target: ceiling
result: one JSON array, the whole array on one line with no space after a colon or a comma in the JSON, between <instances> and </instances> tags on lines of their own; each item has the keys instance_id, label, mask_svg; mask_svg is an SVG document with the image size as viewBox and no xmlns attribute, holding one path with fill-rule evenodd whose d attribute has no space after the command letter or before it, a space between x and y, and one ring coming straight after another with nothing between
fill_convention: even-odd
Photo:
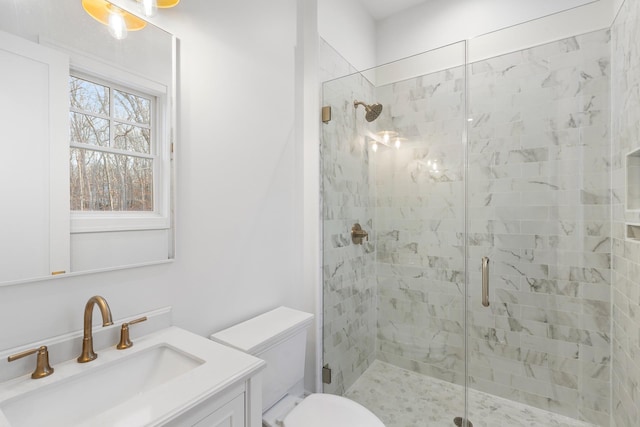
<instances>
[{"instance_id":1,"label":"ceiling","mask_svg":"<svg viewBox=\"0 0 640 427\"><path fill-rule=\"evenodd\" d=\"M383 19L403 10L428 1L430 0L359 0L369 12L375 20Z\"/></svg>"}]
</instances>

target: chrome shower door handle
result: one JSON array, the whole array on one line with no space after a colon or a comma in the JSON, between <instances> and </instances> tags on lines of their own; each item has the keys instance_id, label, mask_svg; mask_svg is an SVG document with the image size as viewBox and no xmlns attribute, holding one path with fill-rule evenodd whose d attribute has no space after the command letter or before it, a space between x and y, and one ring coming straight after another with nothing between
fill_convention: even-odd
<instances>
[{"instance_id":1,"label":"chrome shower door handle","mask_svg":"<svg viewBox=\"0 0 640 427\"><path fill-rule=\"evenodd\" d=\"M485 256L482 259L482 304L485 308L489 306L489 258Z\"/></svg>"}]
</instances>

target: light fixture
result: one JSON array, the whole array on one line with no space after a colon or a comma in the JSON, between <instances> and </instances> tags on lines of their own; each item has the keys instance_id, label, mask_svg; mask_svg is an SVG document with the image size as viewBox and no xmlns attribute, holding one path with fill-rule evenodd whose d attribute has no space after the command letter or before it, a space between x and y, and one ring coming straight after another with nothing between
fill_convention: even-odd
<instances>
[{"instance_id":1,"label":"light fixture","mask_svg":"<svg viewBox=\"0 0 640 427\"><path fill-rule=\"evenodd\" d=\"M105 0L82 0L83 9L93 18L104 25L108 26L109 32L113 37L120 40L126 38L129 31L137 31L143 29L146 25L145 21L112 4Z\"/></svg>"},{"instance_id":2,"label":"light fixture","mask_svg":"<svg viewBox=\"0 0 640 427\"><path fill-rule=\"evenodd\" d=\"M108 21L108 30L111 35L118 40L121 40L126 38L128 34L127 26L125 22L124 15L120 10L114 10L109 14Z\"/></svg>"},{"instance_id":3,"label":"light fixture","mask_svg":"<svg viewBox=\"0 0 640 427\"><path fill-rule=\"evenodd\" d=\"M377 152L378 148L378 145L376 141L374 140L372 145L371 147L373 152Z\"/></svg>"},{"instance_id":4,"label":"light fixture","mask_svg":"<svg viewBox=\"0 0 640 427\"><path fill-rule=\"evenodd\" d=\"M157 8L171 8L177 5L181 0L135 0L140 3L140 8L141 12L144 16L149 17L154 16L157 12Z\"/></svg>"},{"instance_id":5,"label":"light fixture","mask_svg":"<svg viewBox=\"0 0 640 427\"><path fill-rule=\"evenodd\" d=\"M140 4L142 14L147 17L151 17L155 15L157 12L158 5L157 4L157 0L138 0Z\"/></svg>"}]
</instances>

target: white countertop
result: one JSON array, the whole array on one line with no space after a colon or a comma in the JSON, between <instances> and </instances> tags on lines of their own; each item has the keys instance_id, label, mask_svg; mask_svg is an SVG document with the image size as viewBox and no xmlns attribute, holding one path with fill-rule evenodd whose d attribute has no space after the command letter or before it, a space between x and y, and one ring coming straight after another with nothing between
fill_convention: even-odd
<instances>
[{"instance_id":1,"label":"white countertop","mask_svg":"<svg viewBox=\"0 0 640 427\"><path fill-rule=\"evenodd\" d=\"M265 366L265 361L176 327L169 327L134 340L134 346L125 350L116 350L115 346L98 352L99 357L92 362L80 364L72 360L53 366L55 372L48 377L34 380L27 375L0 384L0 409L5 402L21 399L24 394L40 389L51 388L52 392L58 391L56 386L63 382L72 380L75 375L89 376L93 370L98 370L140 352L165 343L173 347L202 360L204 363L147 391L137 394L125 401L103 412L97 413L77 424L79 426L159 426L207 399L245 381ZM113 388L113 394L127 387L126 383L104 384L104 387ZM6 418L0 410L0 427L11 427ZM91 390L86 390L86 394L91 394ZM51 420L54 426L56 420Z\"/></svg>"}]
</instances>

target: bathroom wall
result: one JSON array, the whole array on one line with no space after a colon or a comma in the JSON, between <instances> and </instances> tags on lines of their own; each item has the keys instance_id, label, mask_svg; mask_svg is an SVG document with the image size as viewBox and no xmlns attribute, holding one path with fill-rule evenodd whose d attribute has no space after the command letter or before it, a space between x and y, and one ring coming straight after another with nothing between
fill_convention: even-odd
<instances>
[{"instance_id":1,"label":"bathroom wall","mask_svg":"<svg viewBox=\"0 0 640 427\"><path fill-rule=\"evenodd\" d=\"M619 0L557 0L545 2L533 2L526 0L432 0L418 5L376 22L376 52L377 64L382 64L468 39L475 47L473 55L480 53L479 45L483 45L493 54L482 56L485 58L560 39L602 28L609 27L613 19L614 4ZM478 60L477 56L471 60Z\"/></svg>"},{"instance_id":2,"label":"bathroom wall","mask_svg":"<svg viewBox=\"0 0 640 427\"><path fill-rule=\"evenodd\" d=\"M612 27L612 143L613 195L612 199L613 271L613 340L612 407L614 426L629 427L637 425L640 413L640 241L626 238L626 223L640 224L640 213L626 209L626 187L637 186L638 182L634 180L626 184L625 158L627 154L640 148L640 5L637 1L626 0Z\"/></svg>"},{"instance_id":3,"label":"bathroom wall","mask_svg":"<svg viewBox=\"0 0 640 427\"><path fill-rule=\"evenodd\" d=\"M376 309L375 250L373 233L362 245L353 244L350 233L353 225L358 222L368 233L374 229L373 218L370 157L364 136L368 129L364 118L365 110L361 107L354 109L353 101L373 102L373 85L359 74L331 81L326 80L351 73L353 69L342 57L321 39L319 53L323 86L323 105L332 107L332 121L322 125L321 154L323 241L323 301L324 305L323 362L332 369L332 382L324 385L324 392L342 394L366 369L375 358Z\"/></svg>"},{"instance_id":4,"label":"bathroom wall","mask_svg":"<svg viewBox=\"0 0 640 427\"><path fill-rule=\"evenodd\" d=\"M376 22L358 0L317 0L318 20L318 31L321 37L342 56L349 59L349 63L359 71L376 66Z\"/></svg>"},{"instance_id":5,"label":"bathroom wall","mask_svg":"<svg viewBox=\"0 0 640 427\"><path fill-rule=\"evenodd\" d=\"M471 64L468 71L469 111L468 231L469 235L469 379L472 388L606 426L609 412L610 325L609 128L609 32L602 30ZM375 154L377 199L379 308L378 333L378 358L415 371L460 384L464 382L464 206L463 167L464 69L460 67L378 88L375 96L390 108L379 125L409 139L398 149L384 149ZM485 308L480 305L480 260L485 255L491 259L491 307Z\"/></svg>"},{"instance_id":6,"label":"bathroom wall","mask_svg":"<svg viewBox=\"0 0 640 427\"><path fill-rule=\"evenodd\" d=\"M492 52L484 58L533 46L610 26L622 0L559 0L541 3L524 0L439 0L424 2L376 22L362 7L358 0L317 0L319 13L319 34L337 51L359 70L363 70L471 38L476 47L482 45ZM482 51L476 48L477 54ZM536 19L545 16L542 20Z\"/></svg>"},{"instance_id":7,"label":"bathroom wall","mask_svg":"<svg viewBox=\"0 0 640 427\"><path fill-rule=\"evenodd\" d=\"M296 227L301 210L295 205L297 176L294 125L296 10L296 0L279 0L266 4L251 0L235 2L187 2L172 10L179 16L166 18L180 40L180 137L178 154L177 225L177 264L169 278L175 323L204 336L279 305L289 305L314 311L313 307L299 307L304 290L300 276L301 257Z\"/></svg>"},{"instance_id":8,"label":"bathroom wall","mask_svg":"<svg viewBox=\"0 0 640 427\"><path fill-rule=\"evenodd\" d=\"M531 152L533 157L522 157L518 167L531 172L549 162L535 161L538 154L556 156L569 161L580 160L588 176L578 175L580 190L560 190L581 195L579 216L567 216L567 208L548 209L560 222L576 224L558 234L559 228L552 225L539 240L561 246L547 249L547 255L564 253L561 259L575 265L569 269L551 263L549 271L555 279L532 280L530 284L525 275L510 285L507 279L493 278L494 283L502 282L504 288L496 293L501 302L487 317L476 304L473 308L473 319L481 325L473 331L475 372L488 368L489 376L475 375L475 386L509 397L514 396L537 405L607 425L607 397L608 365L612 363L613 419L616 426L633 426L640 415L638 405L640 368L636 362L638 351L638 326L636 320L638 309L638 243L625 240L625 220L640 224L637 213L626 212L623 204L625 191L624 156L638 139L637 74L638 4L627 1L612 30L612 49L613 187L613 229L608 231L606 208L599 204L606 198L606 177L597 182L598 171L606 170L606 153L595 154L595 139L607 138L602 119L609 113L602 107L603 93L596 97L600 109L597 118L587 111L575 110L573 123L567 118L565 106L570 104L588 106L587 98L559 99L551 110L560 121L546 117L544 126L575 125L575 128L555 129L552 133L564 135L551 145L539 147L530 152L521 146L507 154L513 159ZM584 56L584 39L575 38L562 46L553 42L536 53L557 51L552 65L538 55L544 67L561 67L565 70L545 68L556 81L549 81L541 93L553 91L551 84L561 88L569 77L575 83L585 84L603 71L591 55ZM580 33L572 25L587 26L586 30L608 27L621 2L600 1L588 6L589 16L550 26L550 30L573 34ZM505 81L503 74L523 71L526 67L507 68L513 65L524 65L524 60L507 56L482 65L496 67L479 72L481 64L477 64L470 83L494 86L495 79ZM608 337L607 322L608 252L606 239L610 232L613 238L613 337ZM414 46L413 54L421 52L427 40L412 37L388 46ZM522 206L518 209L526 222L534 221L541 210ZM545 257L541 251L518 248L511 257L534 255L539 263ZM585 66L596 71L594 75L568 77L569 69ZM560 182L563 170L550 171L544 181ZM481 39L473 40L471 55L477 54L483 43ZM608 361L607 341L613 339L613 362ZM573 240L577 250L573 255L566 252L566 245ZM556 36L537 27L537 37ZM531 310L533 300L547 305L543 308ZM497 175L494 180L494 190L505 184ZM592 53L603 54L602 38ZM477 221L471 226L481 230L488 222ZM506 233L507 225L497 222L490 226L501 228ZM518 53L536 58L535 50ZM582 126L595 118L598 126ZM562 154L558 150L561 144L569 144ZM518 338L524 347L511 346ZM476 209L483 208L481 200L476 199ZM429 26L427 17L420 24L423 28ZM482 244L482 233L478 233L476 243ZM482 148L475 145L476 155L481 155ZM501 36L496 34L485 38L489 41ZM483 102L476 88L476 102ZM499 170L499 163L486 171ZM528 138L528 144L535 143L536 138ZM513 116L514 124L523 121ZM530 123L544 124L535 118ZM506 37L517 43L520 38ZM586 297L580 302L575 298L580 296ZM503 118L503 126L511 119ZM497 357L492 361L486 353ZM485 125L476 125L478 132ZM578 201L574 196L566 201ZM591 37L602 37L602 32ZM574 11L562 15L574 15Z\"/></svg>"},{"instance_id":9,"label":"bathroom wall","mask_svg":"<svg viewBox=\"0 0 640 427\"><path fill-rule=\"evenodd\" d=\"M474 63L468 68L469 128L468 214L470 287L469 314L470 387L604 426L609 425L611 244L609 194L609 89L610 75L609 30L601 30ZM463 66L375 88L371 96L385 107L373 131L392 130L406 138L399 149L381 146L375 154L369 149L369 179L376 180L369 193L376 210L373 225L377 248L376 265L378 304L376 358L458 384L464 383L464 175L465 73ZM491 258L491 307L480 306L480 257ZM355 76L325 84L325 95L336 86L347 93L357 86ZM325 230L324 243L337 240L333 229ZM341 137L346 142L354 140L349 126ZM349 273L356 278L360 264ZM360 187L358 192L362 200L366 187ZM334 295L324 296L335 305Z\"/></svg>"},{"instance_id":10,"label":"bathroom wall","mask_svg":"<svg viewBox=\"0 0 640 427\"><path fill-rule=\"evenodd\" d=\"M609 425L610 313L611 254L610 239L610 150L609 137L610 73L609 30L601 30L471 64L469 78L469 212L469 313L470 387L604 426ZM491 307L485 308L480 305L480 261L482 256L490 257Z\"/></svg>"},{"instance_id":11,"label":"bathroom wall","mask_svg":"<svg viewBox=\"0 0 640 427\"><path fill-rule=\"evenodd\" d=\"M301 244L296 224L300 223L301 209L295 202L300 196L295 184L302 179L296 165L303 163L294 149L294 85L295 79L294 48L296 41L296 2L292 0L261 1L240 0L232 2L182 2L174 9L162 10L154 19L158 25L176 34L179 39L179 62L178 131L176 143L177 183L177 243L176 260L169 264L0 287L0 351L80 330L84 304L91 295L101 294L109 301L115 320L165 306L173 306L175 324L204 336L279 305L289 305L314 312L314 306L301 306L308 291L300 275Z\"/></svg>"},{"instance_id":12,"label":"bathroom wall","mask_svg":"<svg viewBox=\"0 0 640 427\"><path fill-rule=\"evenodd\" d=\"M609 27L619 1L604 1L470 41L470 58L486 58L496 46L535 46L485 61L477 59L469 72L472 115L470 164L474 175L470 180L471 279L472 283L471 311L472 387L603 425L609 425L610 343L611 238L609 200L609 53L608 32L604 30L541 45L540 41L556 38L556 30L566 36ZM637 366L633 361L638 349L634 322L638 289L632 285L634 246L619 243L614 262L621 265L614 277L626 277L613 299L623 316L614 314L620 341L614 353L623 363L614 362L614 416L622 426L637 418ZM436 319L452 306L443 295L422 295L420 271L415 269L417 279L406 281L381 279L379 310L382 319L401 299L412 311L394 322L409 324L418 305L438 300L442 303L429 311ZM418 337L403 335L390 326L387 335L405 339L405 346L394 348L397 363L456 381L455 370L442 370L443 366L456 366L454 356L428 359L433 365L410 360L413 352L429 332L418 332ZM479 306L479 258L486 253L492 258L493 303L488 312ZM408 175L416 158L426 158L426 151L402 155L402 150L386 150L387 163L397 162L399 173ZM418 54L429 40L412 36L412 26L407 24L403 41L391 43L378 31L378 43L416 48L406 54ZM406 111L417 104L408 90L387 98ZM613 80L620 82L619 109L637 87L614 75ZM434 341L437 349L452 349L453 335L450 330ZM395 257L411 263L420 258L414 246ZM627 22L623 39L628 45L638 38ZM379 324L378 356L382 358L385 324ZM379 235L378 258L386 256L383 235ZM380 182L382 165L376 168L376 190L389 184ZM395 267L379 273L400 277L400 268ZM413 82L413 93L426 90L424 82ZM379 214L374 220L382 231L386 214ZM412 217L400 218L407 234ZM613 223L617 234L624 236L623 225ZM376 88L376 97L382 99L385 88ZM430 17L418 20L423 28L428 26ZM389 234L392 245L401 233ZM627 121L627 133L636 122ZM388 290L396 293L391 298L383 294ZM614 179L625 179L620 170ZM376 153L376 163L384 157ZM427 347L427 354L437 354Z\"/></svg>"},{"instance_id":13,"label":"bathroom wall","mask_svg":"<svg viewBox=\"0 0 640 427\"><path fill-rule=\"evenodd\" d=\"M396 131L403 140L398 150L392 137L390 147L381 146L376 153L371 153L375 167L378 305L377 358L401 367L460 384L464 384L464 294L465 290L464 257L465 199L464 186L465 68L462 66L376 88L375 98L386 107L376 124L379 131Z\"/></svg>"}]
</instances>

